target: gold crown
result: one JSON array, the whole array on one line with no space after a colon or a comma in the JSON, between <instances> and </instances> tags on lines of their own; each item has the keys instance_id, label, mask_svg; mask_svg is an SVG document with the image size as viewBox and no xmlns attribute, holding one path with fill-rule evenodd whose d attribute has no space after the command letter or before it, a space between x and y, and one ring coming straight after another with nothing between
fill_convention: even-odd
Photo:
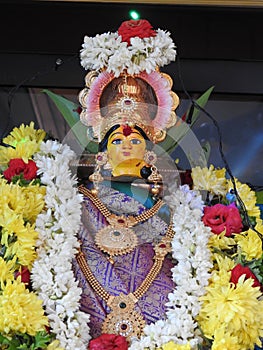
<instances>
[{"instance_id":1,"label":"gold crown","mask_svg":"<svg viewBox=\"0 0 263 350\"><path fill-rule=\"evenodd\" d=\"M116 78L114 75L106 71L99 73L92 71L87 74L86 79L86 88L81 91L79 95L79 100L83 109L80 116L82 122L93 130L94 138L100 142L110 128L117 124L133 126L137 125L143 130L149 139L155 143L162 141L166 134L165 130L175 124L176 120L176 116L174 109L179 105L179 97L171 90L172 84L172 80L169 75L155 71L148 74L144 72L132 76L125 73Z\"/></svg>"}]
</instances>

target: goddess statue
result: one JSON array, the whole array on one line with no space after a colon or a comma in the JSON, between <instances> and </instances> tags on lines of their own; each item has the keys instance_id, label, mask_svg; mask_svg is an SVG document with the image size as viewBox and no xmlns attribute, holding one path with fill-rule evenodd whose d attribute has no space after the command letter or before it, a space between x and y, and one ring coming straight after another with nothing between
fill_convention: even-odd
<instances>
[{"instance_id":1,"label":"goddess statue","mask_svg":"<svg viewBox=\"0 0 263 350\"><path fill-rule=\"evenodd\" d=\"M162 177L156 166L157 156L151 148L165 138L166 130L175 124L176 120L175 110L179 102L178 96L172 91L172 80L169 75L160 72L156 62L153 70L143 66L144 60L131 71L131 67L124 66L114 73L109 59L109 65L98 71L92 70L86 75L86 87L79 93L79 99L82 106L81 121L91 130L93 137L99 144L99 151L95 158L96 162L95 170L89 177L90 182L80 185L79 190L83 195L83 224L79 234L81 248L74 263L74 271L82 289L81 309L90 315L91 334L94 339L104 333L119 334L129 339L140 336L145 325L164 318L168 292L172 291L175 286L171 278L171 268L175 264L170 254L171 243L174 233L169 222L170 211L162 199L164 192ZM130 33L131 43L133 30L145 25L150 26L149 22L144 21L128 21L123 24ZM175 57L175 50L169 36L162 33L166 49L166 62L169 57ZM86 42L81 55L83 65L87 68L87 61L93 59L87 55L92 53L90 37ZM161 33L151 30L144 40L154 47L157 38ZM118 59L122 59L120 51Z\"/></svg>"}]
</instances>

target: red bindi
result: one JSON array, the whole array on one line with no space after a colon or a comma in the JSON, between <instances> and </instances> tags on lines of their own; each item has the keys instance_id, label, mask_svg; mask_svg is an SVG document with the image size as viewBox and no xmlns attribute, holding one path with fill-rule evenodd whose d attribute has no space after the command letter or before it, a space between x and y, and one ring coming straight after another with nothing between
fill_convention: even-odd
<instances>
[{"instance_id":1,"label":"red bindi","mask_svg":"<svg viewBox=\"0 0 263 350\"><path fill-rule=\"evenodd\" d=\"M129 125L125 125L124 127L123 125L123 134L124 136L128 136L132 133L132 129Z\"/></svg>"}]
</instances>

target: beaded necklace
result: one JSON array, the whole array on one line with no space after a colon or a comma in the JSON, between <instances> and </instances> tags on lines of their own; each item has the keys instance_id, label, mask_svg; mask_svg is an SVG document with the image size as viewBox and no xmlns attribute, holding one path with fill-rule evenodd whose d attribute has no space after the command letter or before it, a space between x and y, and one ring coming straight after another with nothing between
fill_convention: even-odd
<instances>
[{"instance_id":1,"label":"beaded necklace","mask_svg":"<svg viewBox=\"0 0 263 350\"><path fill-rule=\"evenodd\" d=\"M82 185L81 184L78 188L80 192L90 200L105 218L109 225L99 230L95 236L95 243L100 250L109 255L109 261L113 263L113 257L119 255L123 255L132 251L138 244L138 238L131 228L138 224L147 220L152 217L157 213L164 203L163 200L158 200L152 208L144 211L139 215L135 216L129 215L128 216L122 215L117 215L111 212L98 197L93 195L91 191Z\"/></svg>"},{"instance_id":2,"label":"beaded necklace","mask_svg":"<svg viewBox=\"0 0 263 350\"><path fill-rule=\"evenodd\" d=\"M76 259L87 281L98 296L102 298L107 304L111 310L107 316L102 326L102 333L115 334L119 334L126 337L128 341L133 337L139 338L143 332L143 330L145 323L143 316L138 312L134 310L135 305L140 298L145 294L160 271L163 265L164 258L171 250L171 242L175 233L172 228L171 223L168 227L166 234L159 243L155 244L154 248L155 254L153 258L154 263L141 285L133 292L126 295L121 292L118 296L114 296L108 293L98 281L92 272L85 258L85 256L80 247L79 251L77 254Z\"/></svg>"}]
</instances>

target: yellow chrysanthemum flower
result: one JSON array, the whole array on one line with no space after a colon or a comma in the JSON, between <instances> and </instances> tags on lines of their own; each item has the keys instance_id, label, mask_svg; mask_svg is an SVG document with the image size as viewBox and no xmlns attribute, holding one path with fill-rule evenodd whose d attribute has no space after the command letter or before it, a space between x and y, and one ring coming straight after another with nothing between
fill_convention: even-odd
<instances>
[{"instance_id":1,"label":"yellow chrysanthemum flower","mask_svg":"<svg viewBox=\"0 0 263 350\"><path fill-rule=\"evenodd\" d=\"M252 279L245 280L245 276L242 276L236 286L232 284L228 284L224 286L220 284L213 284L207 288L207 293L199 299L203 302L199 315L197 319L206 337L212 339L216 330L226 326L230 336L234 335L237 336L240 349L253 349L255 344L260 344L260 340L259 338L263 336L263 300L259 300L261 293L258 287L254 289L252 286L254 282Z\"/></svg>"},{"instance_id":2,"label":"yellow chrysanthemum flower","mask_svg":"<svg viewBox=\"0 0 263 350\"><path fill-rule=\"evenodd\" d=\"M254 259L259 259L261 258L263 253L262 250L262 243L260 238L258 234L254 230L250 229L249 230L241 234L239 234L235 235L235 239L244 256L247 261L250 261ZM259 229L263 234L263 228L262 224L260 225L256 225L255 229Z\"/></svg>"},{"instance_id":3,"label":"yellow chrysanthemum flower","mask_svg":"<svg viewBox=\"0 0 263 350\"><path fill-rule=\"evenodd\" d=\"M233 260L226 256L221 256L220 254L216 254L217 265L220 272L221 271L230 271L234 267L235 263Z\"/></svg>"},{"instance_id":4,"label":"yellow chrysanthemum flower","mask_svg":"<svg viewBox=\"0 0 263 350\"><path fill-rule=\"evenodd\" d=\"M208 246L213 252L213 249L218 249L222 250L227 249L231 249L234 245L235 247L236 243L234 239L230 237L226 237L225 235L225 231L224 231L218 235L216 234L211 234L210 238L209 239Z\"/></svg>"},{"instance_id":5,"label":"yellow chrysanthemum flower","mask_svg":"<svg viewBox=\"0 0 263 350\"><path fill-rule=\"evenodd\" d=\"M227 257L223 257L219 254L214 253L213 257L215 261L214 265L214 269L212 272L210 280L210 285L214 284L223 286L228 284L230 280L231 271L233 268L235 264L233 260Z\"/></svg>"},{"instance_id":6,"label":"yellow chrysanthemum flower","mask_svg":"<svg viewBox=\"0 0 263 350\"><path fill-rule=\"evenodd\" d=\"M209 168L205 167L203 168L199 167L199 166L192 169L191 175L193 180L194 188L196 190L205 190L217 195L225 195L227 191L226 187L227 181L226 183L225 172L226 171L224 168L220 169L215 169L213 165L209 165L211 166Z\"/></svg>"},{"instance_id":7,"label":"yellow chrysanthemum flower","mask_svg":"<svg viewBox=\"0 0 263 350\"><path fill-rule=\"evenodd\" d=\"M20 158L26 163L28 163L28 160L31 159L34 154L39 151L39 144L35 141L28 141L25 143L21 143L17 144L16 148L1 146L0 147L0 165L3 166L8 166L8 164L11 159Z\"/></svg>"},{"instance_id":8,"label":"yellow chrysanthemum flower","mask_svg":"<svg viewBox=\"0 0 263 350\"><path fill-rule=\"evenodd\" d=\"M36 241L38 237L38 233L34 230L34 226L31 226L28 222L24 227L24 229L19 232L17 232L17 239L14 243L10 244L7 248L6 253L7 256L11 256L15 255L18 259L18 263L23 266L27 266L30 269L36 257L36 253L35 249Z\"/></svg>"},{"instance_id":9,"label":"yellow chrysanthemum flower","mask_svg":"<svg viewBox=\"0 0 263 350\"><path fill-rule=\"evenodd\" d=\"M44 200L46 192L46 187L37 185L35 186L22 187L22 191L25 199L25 203L22 212L23 217L26 221L30 221L31 223L35 222L35 221L37 217L43 209L45 204L45 200Z\"/></svg>"},{"instance_id":10,"label":"yellow chrysanthemum flower","mask_svg":"<svg viewBox=\"0 0 263 350\"><path fill-rule=\"evenodd\" d=\"M213 342L211 349L212 350L223 350L221 349L228 350L241 350L240 346L238 343L238 339L236 335L230 335L228 331L227 332L227 327L221 327L220 329L216 329L214 333L214 337Z\"/></svg>"},{"instance_id":11,"label":"yellow chrysanthemum flower","mask_svg":"<svg viewBox=\"0 0 263 350\"><path fill-rule=\"evenodd\" d=\"M26 205L26 198L23 192L23 188L16 184L7 184L7 182L2 179L1 178L0 187L0 207L5 207L7 206L17 214L21 214L23 212Z\"/></svg>"},{"instance_id":12,"label":"yellow chrysanthemum flower","mask_svg":"<svg viewBox=\"0 0 263 350\"><path fill-rule=\"evenodd\" d=\"M15 266L13 260L5 261L1 256L0 259L0 288L3 289L5 285L8 280L13 281L14 279Z\"/></svg>"},{"instance_id":13,"label":"yellow chrysanthemum flower","mask_svg":"<svg viewBox=\"0 0 263 350\"><path fill-rule=\"evenodd\" d=\"M25 221L35 222L36 218L42 210L45 204L44 199L46 191L46 186L33 185L26 187L22 187L16 184L7 184L2 178L0 181L0 208L4 206L5 207L7 206L17 214L22 216Z\"/></svg>"},{"instance_id":14,"label":"yellow chrysanthemum flower","mask_svg":"<svg viewBox=\"0 0 263 350\"><path fill-rule=\"evenodd\" d=\"M44 313L41 300L37 298L35 294L30 292L19 279L12 282L9 281L0 296L0 332L7 335L14 333L26 333L33 336L39 331L43 331L48 324L48 320Z\"/></svg>"},{"instance_id":15,"label":"yellow chrysanthemum flower","mask_svg":"<svg viewBox=\"0 0 263 350\"><path fill-rule=\"evenodd\" d=\"M247 212L248 215L253 217L260 218L260 210L258 206L256 205L257 199L255 192L251 190L251 189L247 184L243 184L236 179L235 178L235 183L238 195L239 195L244 204L246 208ZM233 185L231 181L229 180L228 179L227 186L228 191L230 191L230 189L233 189Z\"/></svg>"},{"instance_id":16,"label":"yellow chrysanthemum flower","mask_svg":"<svg viewBox=\"0 0 263 350\"><path fill-rule=\"evenodd\" d=\"M59 346L60 344L58 340L56 340L54 341L50 344L48 345L47 350L63 350L65 349Z\"/></svg>"},{"instance_id":17,"label":"yellow chrysanthemum flower","mask_svg":"<svg viewBox=\"0 0 263 350\"><path fill-rule=\"evenodd\" d=\"M22 217L17 214L7 206L5 207L1 207L0 210L0 227L2 227L1 244L7 246L8 246L8 239L15 234L22 232L25 230L24 221Z\"/></svg>"},{"instance_id":18,"label":"yellow chrysanthemum flower","mask_svg":"<svg viewBox=\"0 0 263 350\"><path fill-rule=\"evenodd\" d=\"M163 347L156 349L159 350L191 350L191 347L189 343L185 344L177 344L172 341L169 342L165 344L161 346Z\"/></svg>"},{"instance_id":19,"label":"yellow chrysanthemum flower","mask_svg":"<svg viewBox=\"0 0 263 350\"><path fill-rule=\"evenodd\" d=\"M31 124L25 126L23 123L19 128L15 127L10 133L8 136L3 139L3 143L10 146L15 147L20 143L26 143L29 141L36 141L38 144L43 141L46 135L45 131L41 129L35 129L34 126L34 122L29 123Z\"/></svg>"}]
</instances>

